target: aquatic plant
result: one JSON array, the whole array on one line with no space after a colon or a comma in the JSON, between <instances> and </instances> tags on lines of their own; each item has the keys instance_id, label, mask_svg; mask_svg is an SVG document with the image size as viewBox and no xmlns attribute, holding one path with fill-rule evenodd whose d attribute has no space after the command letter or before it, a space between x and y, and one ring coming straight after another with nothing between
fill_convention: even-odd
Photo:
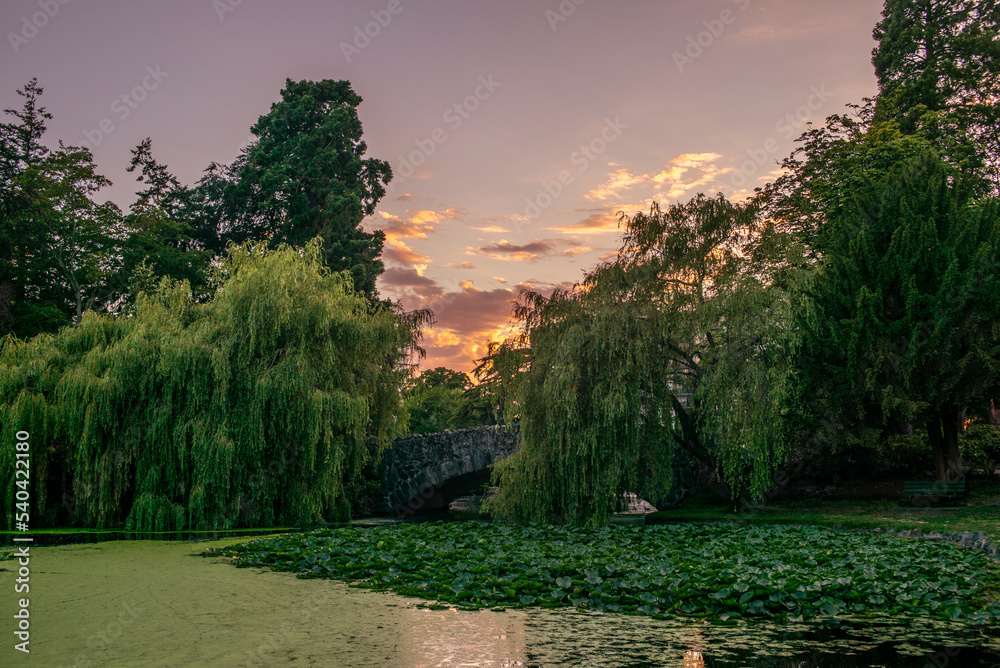
<instances>
[{"instance_id":1,"label":"aquatic plant","mask_svg":"<svg viewBox=\"0 0 1000 668\"><path fill-rule=\"evenodd\" d=\"M960 621L971 626L995 626L1000 620L1000 565L979 553L947 545L811 527L710 525L582 528L542 526L518 527L471 522L407 524L366 529L344 527L268 538L208 551L205 556L226 556L238 567L262 567L296 573L301 577L329 578L467 609L521 607L578 607L586 610L655 616L683 615L727 624L741 618L774 619L792 622L883 619L887 616Z\"/></svg>"}]
</instances>

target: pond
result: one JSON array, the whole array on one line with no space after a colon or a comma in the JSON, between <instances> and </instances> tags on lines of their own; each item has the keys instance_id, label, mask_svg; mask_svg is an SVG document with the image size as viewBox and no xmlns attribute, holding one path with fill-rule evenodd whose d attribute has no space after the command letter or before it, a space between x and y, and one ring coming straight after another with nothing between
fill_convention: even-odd
<instances>
[{"instance_id":1,"label":"pond","mask_svg":"<svg viewBox=\"0 0 1000 668\"><path fill-rule=\"evenodd\" d=\"M198 557L206 548L233 545L239 538L205 542L123 541L31 548L31 660L35 665L116 666L256 665L399 666L675 666L689 668L720 666L993 666L1000 665L1000 639L984 643L956 624L884 625L864 631L839 630L816 633L808 625L740 625L727 627L635 616L530 608L499 612L426 609L418 600L321 579L302 580L289 573L235 568L219 559ZM13 593L16 562L0 562L0 591L0 618L12 620L16 603ZM11 665L14 652L10 643L0 649L0 665Z\"/></svg>"}]
</instances>

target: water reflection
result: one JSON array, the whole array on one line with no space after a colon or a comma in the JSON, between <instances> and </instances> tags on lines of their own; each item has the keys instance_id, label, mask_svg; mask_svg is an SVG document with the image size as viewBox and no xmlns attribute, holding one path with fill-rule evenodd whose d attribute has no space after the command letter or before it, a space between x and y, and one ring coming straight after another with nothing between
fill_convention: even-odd
<instances>
[{"instance_id":1,"label":"water reflection","mask_svg":"<svg viewBox=\"0 0 1000 668\"><path fill-rule=\"evenodd\" d=\"M1000 666L1000 638L983 636L958 625L945 625L931 622L909 625L883 623L876 626L820 630L804 625L722 627L611 614L585 614L562 610L513 610L500 613L489 612L439 611L411 608L412 617L400 644L411 651L399 655L400 665L485 667L490 666L553 666L719 668L756 667L797 668L913 667L934 666L963 667Z\"/></svg>"},{"instance_id":2,"label":"water reflection","mask_svg":"<svg viewBox=\"0 0 1000 668\"><path fill-rule=\"evenodd\" d=\"M688 650L684 652L683 668L705 668L705 664L702 652L694 650Z\"/></svg>"}]
</instances>

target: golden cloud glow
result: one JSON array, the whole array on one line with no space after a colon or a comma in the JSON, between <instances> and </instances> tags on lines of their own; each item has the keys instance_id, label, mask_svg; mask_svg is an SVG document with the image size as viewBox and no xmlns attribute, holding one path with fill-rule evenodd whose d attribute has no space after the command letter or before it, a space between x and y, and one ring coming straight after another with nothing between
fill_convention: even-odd
<instances>
[{"instance_id":1,"label":"golden cloud glow","mask_svg":"<svg viewBox=\"0 0 1000 668\"><path fill-rule=\"evenodd\" d=\"M716 153L685 153L672 158L662 170L649 174L635 174L626 168L620 168L610 173L606 182L602 185L589 191L584 197L593 201L605 201L621 197L624 192L645 184L652 184L656 190L654 198L678 199L696 188L713 182L721 175L732 170L728 168L720 168L715 164L722 156ZM701 174L688 174L693 171Z\"/></svg>"}]
</instances>

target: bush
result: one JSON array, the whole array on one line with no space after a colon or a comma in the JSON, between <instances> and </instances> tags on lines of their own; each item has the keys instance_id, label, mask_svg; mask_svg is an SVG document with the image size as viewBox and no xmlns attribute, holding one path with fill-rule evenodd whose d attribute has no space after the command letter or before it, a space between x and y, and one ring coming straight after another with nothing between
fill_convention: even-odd
<instances>
[{"instance_id":1,"label":"bush","mask_svg":"<svg viewBox=\"0 0 1000 668\"><path fill-rule=\"evenodd\" d=\"M988 424L981 424L977 422L969 426L966 436L960 440L960 447L965 465L974 471L983 470L989 476L994 476L1000 467L1000 427Z\"/></svg>"}]
</instances>

